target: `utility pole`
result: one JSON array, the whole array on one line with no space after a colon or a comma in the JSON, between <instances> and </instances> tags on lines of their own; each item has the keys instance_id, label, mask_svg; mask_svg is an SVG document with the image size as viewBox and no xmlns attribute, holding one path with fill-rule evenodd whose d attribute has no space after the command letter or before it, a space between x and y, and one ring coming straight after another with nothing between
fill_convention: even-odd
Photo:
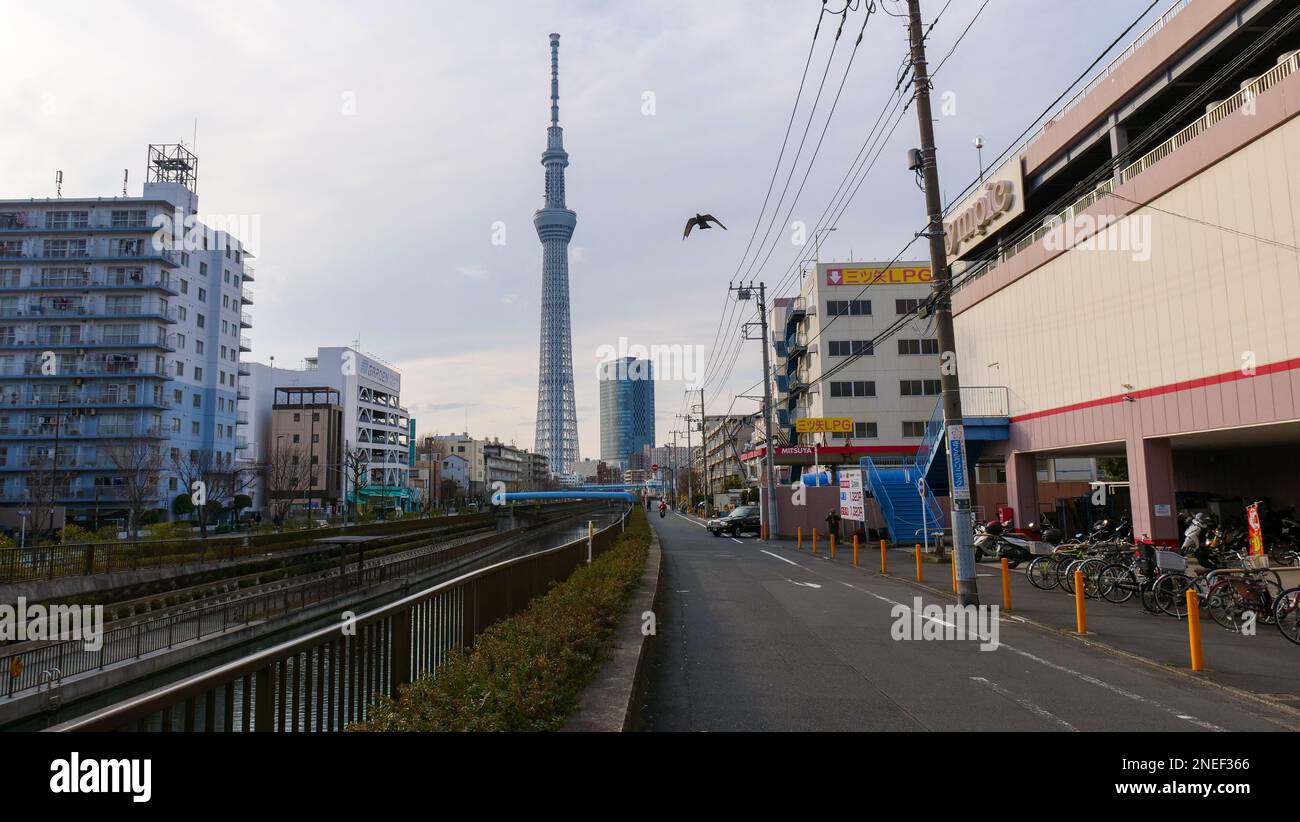
<instances>
[{"instance_id":1,"label":"utility pole","mask_svg":"<svg viewBox=\"0 0 1300 822\"><path fill-rule=\"evenodd\" d=\"M764 395L762 414L765 428L765 451L764 484L767 492L759 497L766 500L766 504L761 507L762 521L766 529L765 535L769 540L778 533L779 519L777 513L775 490L776 486L775 479L773 405L771 391L770 346L768 340L768 320L767 316L765 283L759 282L758 306L762 360ZM752 286L731 286L730 290L736 291L738 300L749 300L752 296Z\"/></svg>"},{"instance_id":2,"label":"utility pole","mask_svg":"<svg viewBox=\"0 0 1300 822\"><path fill-rule=\"evenodd\" d=\"M700 397L700 428L702 444L701 453L701 459L705 484L705 517L712 516L712 493L708 456L708 443L705 416L704 388L699 389Z\"/></svg>"},{"instance_id":3,"label":"utility pole","mask_svg":"<svg viewBox=\"0 0 1300 822\"><path fill-rule=\"evenodd\" d=\"M929 221L926 234L929 241L933 280L932 308L936 321L939 347L944 429L947 439L947 445L954 552L957 566L958 598L960 605L980 605L973 549L973 529L968 474L966 465L964 430L950 293L951 280L947 259L930 95L930 82L925 52L924 33L919 0L908 0L911 55L915 85L915 97L920 133L925 201Z\"/></svg>"},{"instance_id":4,"label":"utility pole","mask_svg":"<svg viewBox=\"0 0 1300 822\"><path fill-rule=\"evenodd\" d=\"M692 451L691 441L692 425L693 419L689 414L684 416L680 415L675 415L686 422L687 452L687 457L686 462L687 466L688 486L687 503L689 507L693 508L694 504L693 497L693 478L694 470L691 457Z\"/></svg>"}]
</instances>

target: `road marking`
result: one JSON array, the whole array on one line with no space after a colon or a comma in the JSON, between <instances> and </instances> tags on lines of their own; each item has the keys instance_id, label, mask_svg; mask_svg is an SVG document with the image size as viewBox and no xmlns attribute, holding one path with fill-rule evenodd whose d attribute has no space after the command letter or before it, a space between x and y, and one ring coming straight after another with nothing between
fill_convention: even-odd
<instances>
[{"instance_id":1,"label":"road marking","mask_svg":"<svg viewBox=\"0 0 1300 822\"><path fill-rule=\"evenodd\" d=\"M1119 695L1164 711L1180 719L1191 723L1205 730L1225 733L1226 729L1191 715L1181 713L1155 700L1132 692L1087 674L1082 673L1013 647L1004 642L999 642L999 649L1006 649L1024 657L1058 671L1065 673ZM913 611L912 607L845 582L845 586L874 597L878 600ZM944 621L929 617L922 613L920 617L947 625Z\"/></svg>"},{"instance_id":2,"label":"road marking","mask_svg":"<svg viewBox=\"0 0 1300 822\"><path fill-rule=\"evenodd\" d=\"M1057 723L1069 731L1078 732L1077 728L1038 705L1028 700L1016 696L1001 686L983 677L970 677L970 679L987 687L1002 696L1006 697L1040 718Z\"/></svg>"},{"instance_id":3,"label":"road marking","mask_svg":"<svg viewBox=\"0 0 1300 822\"><path fill-rule=\"evenodd\" d=\"M1182 720L1187 721L1205 730L1224 732L1226 729L1187 714L1183 714L1155 700L1140 695L1094 677L1054 663L1032 654L1001 643L1001 647L1053 669L1067 674L1127 698L1162 710Z\"/></svg>"},{"instance_id":4,"label":"road marking","mask_svg":"<svg viewBox=\"0 0 1300 822\"><path fill-rule=\"evenodd\" d=\"M762 553L766 554L770 556L793 566L802 568L802 566L797 563L785 558L766 550L760 549Z\"/></svg>"},{"instance_id":5,"label":"road marking","mask_svg":"<svg viewBox=\"0 0 1300 822\"><path fill-rule=\"evenodd\" d=\"M804 582L797 582L793 580L786 578L785 582L786 581L792 584L800 587L804 587L814 589L819 589L822 587L820 584Z\"/></svg>"},{"instance_id":6,"label":"road marking","mask_svg":"<svg viewBox=\"0 0 1300 822\"><path fill-rule=\"evenodd\" d=\"M731 537L730 539L734 542L738 543L739 544L743 544L743 542L735 537Z\"/></svg>"},{"instance_id":7,"label":"road marking","mask_svg":"<svg viewBox=\"0 0 1300 822\"><path fill-rule=\"evenodd\" d=\"M675 516L684 520L690 523L698 526L703 528L707 528L707 525L677 512L673 512Z\"/></svg>"}]
</instances>

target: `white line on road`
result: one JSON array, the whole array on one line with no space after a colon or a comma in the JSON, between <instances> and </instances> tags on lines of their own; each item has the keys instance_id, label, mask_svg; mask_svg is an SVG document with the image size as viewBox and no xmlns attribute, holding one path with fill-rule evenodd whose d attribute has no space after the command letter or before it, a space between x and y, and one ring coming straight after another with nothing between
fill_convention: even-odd
<instances>
[{"instance_id":1,"label":"white line on road","mask_svg":"<svg viewBox=\"0 0 1300 822\"><path fill-rule=\"evenodd\" d=\"M785 558L766 550L760 549L762 553L794 566L802 568L802 566L797 563Z\"/></svg>"},{"instance_id":2,"label":"white line on road","mask_svg":"<svg viewBox=\"0 0 1300 822\"><path fill-rule=\"evenodd\" d=\"M675 516L684 520L690 523L698 526L703 528L707 528L707 525L677 512L673 512Z\"/></svg>"},{"instance_id":3,"label":"white line on road","mask_svg":"<svg viewBox=\"0 0 1300 822\"><path fill-rule=\"evenodd\" d=\"M800 587L804 587L814 589L819 589L822 587L820 584L804 582L797 582L793 580L786 578L785 582L786 581L790 583Z\"/></svg>"},{"instance_id":4,"label":"white line on road","mask_svg":"<svg viewBox=\"0 0 1300 822\"><path fill-rule=\"evenodd\" d=\"M735 537L731 537L730 539L734 542L738 543L739 544L743 544L743 542Z\"/></svg>"},{"instance_id":5,"label":"white line on road","mask_svg":"<svg viewBox=\"0 0 1300 822\"><path fill-rule=\"evenodd\" d=\"M1009 699L1039 717L1059 724L1069 731L1078 732L1077 728L1038 705L1028 700L1016 696L1001 686L983 677L969 677L974 681L986 686L995 692Z\"/></svg>"}]
</instances>

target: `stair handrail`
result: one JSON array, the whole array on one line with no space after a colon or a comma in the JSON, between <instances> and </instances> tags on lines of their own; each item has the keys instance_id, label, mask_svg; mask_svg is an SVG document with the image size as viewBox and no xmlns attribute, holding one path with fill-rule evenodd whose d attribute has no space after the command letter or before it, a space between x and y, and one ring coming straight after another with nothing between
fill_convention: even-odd
<instances>
[{"instance_id":1,"label":"stair handrail","mask_svg":"<svg viewBox=\"0 0 1300 822\"><path fill-rule=\"evenodd\" d=\"M860 464L866 468L868 481L873 495L884 519L890 529L890 539L896 541L899 537L894 532L894 515L892 503L884 487L883 479L870 456L863 458Z\"/></svg>"},{"instance_id":2,"label":"stair handrail","mask_svg":"<svg viewBox=\"0 0 1300 822\"><path fill-rule=\"evenodd\" d=\"M941 397L937 403L926 425L925 437L916 454L916 465L923 475L927 474L942 442L944 434L943 403Z\"/></svg>"}]
</instances>

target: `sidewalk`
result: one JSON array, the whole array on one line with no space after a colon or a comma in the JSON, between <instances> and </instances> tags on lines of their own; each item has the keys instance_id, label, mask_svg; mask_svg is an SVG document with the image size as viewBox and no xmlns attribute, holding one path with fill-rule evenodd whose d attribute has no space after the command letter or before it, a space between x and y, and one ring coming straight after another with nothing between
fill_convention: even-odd
<instances>
[{"instance_id":1,"label":"sidewalk","mask_svg":"<svg viewBox=\"0 0 1300 822\"><path fill-rule=\"evenodd\" d=\"M1076 636L1075 597L1060 589L1042 591L1028 582L1023 565L1009 572L1013 609L1002 616L1065 635L1109 652L1192 676L1208 683L1239 690L1293 710L1300 710L1300 647L1286 640L1273 624L1258 623L1256 636L1245 636L1223 629L1203 611L1200 618L1205 670L1193 674L1190 669L1190 648L1187 621L1146 612L1136 596L1120 606L1101 599L1086 599L1087 636ZM977 563L977 578L982 604L1003 606L1000 562ZM950 563L923 554L923 582L917 586L952 597ZM886 557L889 578L916 583L914 550L890 548ZM879 575L880 551L878 543L860 546L859 565L863 573ZM836 564L852 564L852 542L837 545ZM828 542L819 534L817 557L831 562ZM795 540L779 540L784 547L795 549ZM811 555L809 538L804 538L803 553ZM1225 689L1225 699L1242 698Z\"/></svg>"}]
</instances>

